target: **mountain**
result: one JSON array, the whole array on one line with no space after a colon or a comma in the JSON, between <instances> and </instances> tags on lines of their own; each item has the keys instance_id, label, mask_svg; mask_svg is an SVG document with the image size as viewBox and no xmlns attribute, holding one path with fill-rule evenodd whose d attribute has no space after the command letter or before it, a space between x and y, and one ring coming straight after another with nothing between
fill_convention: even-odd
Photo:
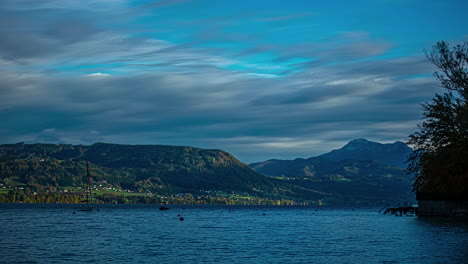
<instances>
[{"instance_id":1,"label":"mountain","mask_svg":"<svg viewBox=\"0 0 468 264\"><path fill-rule=\"evenodd\" d=\"M333 204L337 205L350 204L377 205L408 200L412 200L411 179L401 167L380 163L386 157L395 164L399 161L397 153L403 153L405 149L399 144L381 144L360 140L354 140L341 149L320 156L307 159L285 160L271 160L247 166L225 151L204 149L182 146L144 145L124 145L99 143L89 146L61 144L16 144L0 145L0 202L12 202L23 196L19 201L28 202L24 197L39 202L77 202L65 194L61 199L50 195L65 192L79 193L84 183L87 162L95 190L101 201L112 202L132 202L147 203L149 198L158 195L166 200L181 196L191 198L183 201L195 202L194 197L208 197L209 202L227 202L227 199L254 199L266 201L312 201L319 204ZM387 154L379 156L380 150ZM141 198L141 194L147 194L146 198ZM375 153L376 159L369 153ZM10 196L5 200L6 193ZM350 157L363 159L349 159Z\"/></svg>"},{"instance_id":2,"label":"mountain","mask_svg":"<svg viewBox=\"0 0 468 264\"><path fill-rule=\"evenodd\" d=\"M307 159L298 158L294 160L282 160L274 159L262 162L253 163L248 165L255 171L264 175L277 177L280 176L312 176L329 172L329 170L334 168L343 161L349 160L352 164L353 161L372 161L376 162L375 166L392 166L400 168L405 168L405 162L408 155L413 151L407 145L401 142L397 142L390 144L383 144L362 139L356 139L351 141L343 147L325 154Z\"/></svg>"},{"instance_id":3,"label":"mountain","mask_svg":"<svg viewBox=\"0 0 468 264\"><path fill-rule=\"evenodd\" d=\"M344 160L348 159L353 160L372 160L384 164L396 166L402 168L406 167L405 163L409 155L412 151L412 149L402 142L397 141L397 142L390 144L383 144L369 141L365 139L354 139L340 149L331 151L331 152L321 155L320 157L330 159L336 161Z\"/></svg>"},{"instance_id":4,"label":"mountain","mask_svg":"<svg viewBox=\"0 0 468 264\"><path fill-rule=\"evenodd\" d=\"M255 163L249 165L254 171L267 176L284 179L291 183L308 189L312 189L321 192L334 194L334 198L339 199L343 202L349 200L413 200L411 182L412 176L406 174L403 165L407 155L412 151L405 143L398 142L391 144L382 144L361 139L357 139L350 142L342 148L319 156L306 159L299 158L294 160L271 160Z\"/></svg>"},{"instance_id":5,"label":"mountain","mask_svg":"<svg viewBox=\"0 0 468 264\"><path fill-rule=\"evenodd\" d=\"M54 190L68 186L79 187L83 184L86 162L90 163L90 172L94 183L111 188L116 188L133 192L172 195L179 193L234 192L263 197L289 198L300 199L317 199L318 194L312 191L260 175L228 153L220 150L209 150L190 147L153 145L122 145L98 143L90 146L77 145L33 144L18 144L0 145L0 185L20 186L34 192Z\"/></svg>"}]
</instances>

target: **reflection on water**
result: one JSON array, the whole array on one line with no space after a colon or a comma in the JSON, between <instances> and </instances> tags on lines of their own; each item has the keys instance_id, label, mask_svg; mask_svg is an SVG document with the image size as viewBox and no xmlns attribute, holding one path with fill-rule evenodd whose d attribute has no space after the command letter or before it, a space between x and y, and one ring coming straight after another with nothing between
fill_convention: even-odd
<instances>
[{"instance_id":1,"label":"reflection on water","mask_svg":"<svg viewBox=\"0 0 468 264\"><path fill-rule=\"evenodd\" d=\"M73 206L65 205L0 205L0 263L189 263L401 263L466 263L468 244L468 222L461 220L387 216L376 213L378 208L349 209L345 208L267 207L191 206L171 206L170 210L160 211L157 206L142 205L104 205L99 212L74 212ZM184 217L185 221L179 221L179 215Z\"/></svg>"}]
</instances>

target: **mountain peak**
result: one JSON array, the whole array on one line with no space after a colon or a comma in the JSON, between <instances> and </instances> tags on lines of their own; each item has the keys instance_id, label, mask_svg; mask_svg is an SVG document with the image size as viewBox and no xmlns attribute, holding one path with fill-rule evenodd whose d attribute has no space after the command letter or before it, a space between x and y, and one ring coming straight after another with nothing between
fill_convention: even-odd
<instances>
[{"instance_id":1,"label":"mountain peak","mask_svg":"<svg viewBox=\"0 0 468 264\"><path fill-rule=\"evenodd\" d=\"M369 141L365 139L361 138L357 139L355 139L347 143L342 149L351 150L367 148L371 145L376 144L380 144L378 143Z\"/></svg>"},{"instance_id":2,"label":"mountain peak","mask_svg":"<svg viewBox=\"0 0 468 264\"><path fill-rule=\"evenodd\" d=\"M348 144L352 143L356 143L363 144L371 142L366 139L362 138L358 138L358 139L351 140Z\"/></svg>"},{"instance_id":3,"label":"mountain peak","mask_svg":"<svg viewBox=\"0 0 468 264\"><path fill-rule=\"evenodd\" d=\"M405 163L408 156L413 150L404 143L399 141L388 144L384 144L370 141L360 138L351 141L341 148L322 155L320 157L331 159L336 161L349 159L356 160L372 160L383 164L387 164L402 167L406 167Z\"/></svg>"}]
</instances>

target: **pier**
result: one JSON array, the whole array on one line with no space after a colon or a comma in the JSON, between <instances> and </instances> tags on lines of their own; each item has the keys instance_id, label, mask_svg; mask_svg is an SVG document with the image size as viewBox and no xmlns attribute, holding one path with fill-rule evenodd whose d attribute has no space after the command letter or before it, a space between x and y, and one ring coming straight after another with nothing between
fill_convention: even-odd
<instances>
[{"instance_id":1,"label":"pier","mask_svg":"<svg viewBox=\"0 0 468 264\"><path fill-rule=\"evenodd\" d=\"M414 206L399 206L399 204L394 207L387 207L390 205L387 205L381 209L380 208L379 213L383 211L383 214L389 214L399 216L416 216L418 213L418 207Z\"/></svg>"}]
</instances>

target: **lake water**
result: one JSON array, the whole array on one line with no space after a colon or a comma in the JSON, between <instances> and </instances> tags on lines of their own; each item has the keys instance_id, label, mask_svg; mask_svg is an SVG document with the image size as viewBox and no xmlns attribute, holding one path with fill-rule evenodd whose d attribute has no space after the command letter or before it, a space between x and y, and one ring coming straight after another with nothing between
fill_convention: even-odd
<instances>
[{"instance_id":1,"label":"lake water","mask_svg":"<svg viewBox=\"0 0 468 264\"><path fill-rule=\"evenodd\" d=\"M466 220L434 219L420 219L416 217L400 217L377 214L378 208L343 208L217 206L192 206L172 205L170 210L160 211L156 205L101 205L100 211L86 212L75 211L73 205L52 205L0 204L0 263L211 263L421 263L468 263L468 224ZM178 215L184 217L185 221L180 221Z\"/></svg>"}]
</instances>

